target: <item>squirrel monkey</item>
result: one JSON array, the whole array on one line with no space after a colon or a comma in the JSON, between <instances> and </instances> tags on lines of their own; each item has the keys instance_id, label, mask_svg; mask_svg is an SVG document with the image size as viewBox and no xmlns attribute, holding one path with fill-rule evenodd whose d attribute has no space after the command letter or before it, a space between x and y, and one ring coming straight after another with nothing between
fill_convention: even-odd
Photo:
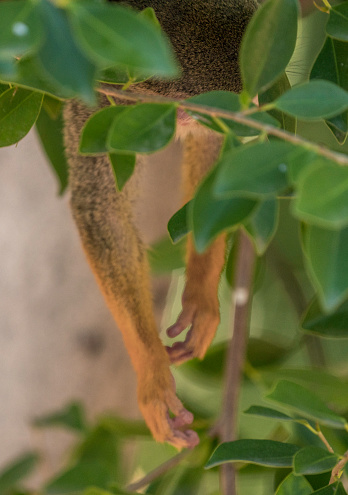
<instances>
[{"instance_id":1,"label":"squirrel monkey","mask_svg":"<svg viewBox=\"0 0 348 495\"><path fill-rule=\"evenodd\" d=\"M176 395L175 383L170 371L170 363L180 363L195 357L202 358L211 342L219 322L218 283L225 259L225 239L222 235L202 254L195 253L192 241L188 239L186 281L182 302L182 311L175 324L166 331L170 337L175 337L188 327L190 328L184 341L167 348L162 345L155 322L150 291L149 272L145 249L133 221L132 198L136 193L135 179L131 179L120 193L116 191L113 175L106 156L83 156L78 153L79 140L82 127L93 111L73 99L67 103L65 110L65 140L70 169L71 206L86 255L110 310L120 329L138 379L138 401L140 409L150 430L157 441L170 443L178 448L193 447L198 443L197 433L187 428L194 416L185 409ZM182 98L213 90L241 91L241 84L238 63L238 55L241 39L247 24L256 8L255 0L127 0L127 4L136 9L153 8L162 27L171 41L182 69L181 78L168 81L151 79L136 85L135 92ZM221 136L196 123L184 111L178 110L178 135L183 141L183 183L185 202L191 198L198 183L217 159L222 142ZM107 105L108 101L101 98L101 105ZM125 101L116 101L119 105Z\"/></svg>"}]
</instances>

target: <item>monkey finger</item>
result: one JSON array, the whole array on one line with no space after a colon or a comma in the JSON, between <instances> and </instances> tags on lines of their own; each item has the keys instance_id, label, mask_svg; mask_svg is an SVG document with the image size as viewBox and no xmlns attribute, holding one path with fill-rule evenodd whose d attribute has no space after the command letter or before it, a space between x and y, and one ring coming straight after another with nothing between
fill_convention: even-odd
<instances>
[{"instance_id":1,"label":"monkey finger","mask_svg":"<svg viewBox=\"0 0 348 495\"><path fill-rule=\"evenodd\" d=\"M190 326L195 316L195 308L191 307L190 308L186 308L182 311L177 320L174 324L167 329L167 333L168 337L173 338L174 338L184 331L188 326Z\"/></svg>"}]
</instances>

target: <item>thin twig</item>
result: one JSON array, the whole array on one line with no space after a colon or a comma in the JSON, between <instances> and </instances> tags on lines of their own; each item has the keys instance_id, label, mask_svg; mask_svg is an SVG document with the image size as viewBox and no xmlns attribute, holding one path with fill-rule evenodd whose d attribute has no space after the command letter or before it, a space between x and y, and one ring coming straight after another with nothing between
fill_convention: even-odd
<instances>
[{"instance_id":1,"label":"thin twig","mask_svg":"<svg viewBox=\"0 0 348 495\"><path fill-rule=\"evenodd\" d=\"M335 482L336 481L341 477L342 471L344 468L344 467L348 461L348 451L346 451L343 457L335 466L332 471L330 479L330 484Z\"/></svg>"},{"instance_id":2,"label":"thin twig","mask_svg":"<svg viewBox=\"0 0 348 495\"><path fill-rule=\"evenodd\" d=\"M168 460L159 466L139 480L135 482L130 484L126 487L126 491L133 492L148 485L159 477L167 472L176 466L186 457L192 452L188 450L184 450Z\"/></svg>"},{"instance_id":3,"label":"thin twig","mask_svg":"<svg viewBox=\"0 0 348 495\"><path fill-rule=\"evenodd\" d=\"M242 371L245 358L245 353L248 335L250 315L250 304L252 297L252 288L255 258L254 250L251 242L244 232L240 232L234 288L234 311L233 334L226 358L225 385L221 417L218 424L220 440L224 442L236 440L237 433L238 404L241 385ZM235 476L235 470L232 462L222 465L221 474L222 493L225 495L236 495Z\"/></svg>"},{"instance_id":4,"label":"thin twig","mask_svg":"<svg viewBox=\"0 0 348 495\"><path fill-rule=\"evenodd\" d=\"M132 101L136 101L158 103L174 103L183 109L198 113L203 113L214 118L225 118L261 131L265 133L285 140L293 144L305 147L312 150L318 154L336 162L340 165L348 166L348 157L344 154L332 151L323 146L319 145L299 136L278 128L252 119L247 117L244 112L234 112L192 103L172 98L156 95L149 95L139 94L132 92L125 92L120 89L103 85L97 89L101 94L114 96L120 98Z\"/></svg>"}]
</instances>

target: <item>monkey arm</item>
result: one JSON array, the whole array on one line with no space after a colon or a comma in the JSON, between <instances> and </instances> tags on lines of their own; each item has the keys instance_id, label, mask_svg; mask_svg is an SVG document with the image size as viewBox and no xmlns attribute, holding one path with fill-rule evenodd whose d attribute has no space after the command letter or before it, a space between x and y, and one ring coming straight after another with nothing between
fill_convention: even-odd
<instances>
[{"instance_id":1,"label":"monkey arm","mask_svg":"<svg viewBox=\"0 0 348 495\"><path fill-rule=\"evenodd\" d=\"M121 193L116 191L113 175L106 157L100 156L86 157L78 154L78 140L84 120L83 107L79 108L77 102L69 102L65 111L67 123L66 131L67 152L70 164L71 207L80 235L83 247L109 308L122 332L125 344L137 376L138 384L138 401L140 409L155 439L159 441L166 441L179 448L192 447L198 443L198 435L190 430L182 431L182 427L192 422L193 416L182 405L175 393L175 383L169 368L169 358L159 338L153 314L147 259L143 244L135 227L132 216L132 197L135 192L134 181L130 181ZM169 412L174 415L171 419Z\"/></svg>"},{"instance_id":2,"label":"monkey arm","mask_svg":"<svg viewBox=\"0 0 348 495\"><path fill-rule=\"evenodd\" d=\"M178 364L194 357L203 358L214 337L220 319L219 312L218 289L220 277L225 261L225 235L220 235L204 253L200 254L196 253L191 237L187 244L187 258L186 283L182 299L182 311L177 320L167 331L169 337L176 337L187 328L190 327L184 342L177 342L167 349L171 362ZM183 162L182 166L183 174L185 202L191 199L198 184L218 158L222 143L222 137L214 132L203 131L202 133L189 134L185 140Z\"/></svg>"}]
</instances>

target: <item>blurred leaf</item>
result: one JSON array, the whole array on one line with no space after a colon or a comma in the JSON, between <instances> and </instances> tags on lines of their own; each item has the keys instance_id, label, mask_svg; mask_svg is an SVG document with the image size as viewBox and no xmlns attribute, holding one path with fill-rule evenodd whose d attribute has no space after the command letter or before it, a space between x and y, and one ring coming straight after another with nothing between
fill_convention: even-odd
<instances>
[{"instance_id":1,"label":"blurred leaf","mask_svg":"<svg viewBox=\"0 0 348 495\"><path fill-rule=\"evenodd\" d=\"M281 412L271 408L260 406L251 406L243 413L246 414L255 415L279 420L280 421L294 421L294 418L291 417Z\"/></svg>"},{"instance_id":2,"label":"blurred leaf","mask_svg":"<svg viewBox=\"0 0 348 495\"><path fill-rule=\"evenodd\" d=\"M331 453L327 450L317 447L313 446L309 446L303 448L295 454L293 462L294 468L294 473L297 475L305 475L316 474L324 472L331 471L338 461L338 455Z\"/></svg>"},{"instance_id":3,"label":"blurred leaf","mask_svg":"<svg viewBox=\"0 0 348 495\"><path fill-rule=\"evenodd\" d=\"M151 435L149 430L143 420L126 419L113 415L111 416L106 416L101 419L99 424L101 428L116 436L115 438L131 436L150 437Z\"/></svg>"},{"instance_id":4,"label":"blurred leaf","mask_svg":"<svg viewBox=\"0 0 348 495\"><path fill-rule=\"evenodd\" d=\"M311 79L325 79L337 84L344 89L348 91L348 74L347 51L347 43L342 42L329 37L327 37L323 47L316 60L312 69L310 76ZM326 122L340 143L343 143L346 137L348 130L348 110L346 112L326 120Z\"/></svg>"},{"instance_id":5,"label":"blurred leaf","mask_svg":"<svg viewBox=\"0 0 348 495\"><path fill-rule=\"evenodd\" d=\"M348 394L348 383L343 377L334 375L324 370L306 368L302 369L280 369L279 367L272 370L264 371L261 370L262 376L266 383L270 384L282 378L288 379L304 385L316 393L320 395L321 399L328 403L334 404L341 409L345 411L347 406L347 402L346 398Z\"/></svg>"},{"instance_id":6,"label":"blurred leaf","mask_svg":"<svg viewBox=\"0 0 348 495\"><path fill-rule=\"evenodd\" d=\"M228 462L246 462L271 467L292 467L292 459L294 455L299 449L296 445L270 440L243 439L224 443L218 446L207 463L205 468L210 468Z\"/></svg>"},{"instance_id":7,"label":"blurred leaf","mask_svg":"<svg viewBox=\"0 0 348 495\"><path fill-rule=\"evenodd\" d=\"M119 5L87 1L81 2L72 2L68 4L69 14L74 27L74 31L81 46L90 57L99 65L106 67L112 65L121 65L141 70L144 74L151 75L174 76L178 73L171 48L165 37L144 15L140 16L134 12Z\"/></svg>"},{"instance_id":8,"label":"blurred leaf","mask_svg":"<svg viewBox=\"0 0 348 495\"><path fill-rule=\"evenodd\" d=\"M71 96L71 91L61 87L57 88L54 82L48 80L48 76L43 73L39 59L34 56L24 56L16 62L15 67L16 71L15 75L6 77L2 76L4 80L10 81L21 87L46 93L61 98L65 98Z\"/></svg>"},{"instance_id":9,"label":"blurred leaf","mask_svg":"<svg viewBox=\"0 0 348 495\"><path fill-rule=\"evenodd\" d=\"M245 228L250 235L254 243L257 254L261 256L264 254L274 235L278 224L278 202L276 198L272 198L261 202L254 212L245 224Z\"/></svg>"},{"instance_id":10,"label":"blurred leaf","mask_svg":"<svg viewBox=\"0 0 348 495\"><path fill-rule=\"evenodd\" d=\"M179 242L174 245L168 237L165 237L151 246L147 252L152 273L157 274L171 273L174 270L185 266L184 258L185 246L185 242Z\"/></svg>"},{"instance_id":11,"label":"blurred leaf","mask_svg":"<svg viewBox=\"0 0 348 495\"><path fill-rule=\"evenodd\" d=\"M161 31L161 26L156 16L155 10L151 7L147 7L140 11L138 15L141 18L143 18L150 22L154 27L160 31Z\"/></svg>"},{"instance_id":12,"label":"blurred leaf","mask_svg":"<svg viewBox=\"0 0 348 495\"><path fill-rule=\"evenodd\" d=\"M301 180L301 176L304 171L315 161L320 160L320 157L316 153L311 150L298 146L297 145L291 153L288 158L288 172L289 180L295 185Z\"/></svg>"},{"instance_id":13,"label":"blurred leaf","mask_svg":"<svg viewBox=\"0 0 348 495\"><path fill-rule=\"evenodd\" d=\"M174 137L176 125L176 104L161 104L145 103L127 107L123 110L122 115L117 115L114 120L110 130L107 143L112 150L123 151L128 151L144 153L148 153L159 150L167 145Z\"/></svg>"},{"instance_id":14,"label":"blurred leaf","mask_svg":"<svg viewBox=\"0 0 348 495\"><path fill-rule=\"evenodd\" d=\"M174 244L175 243L182 239L189 232L189 228L187 224L187 215L189 204L190 203L186 203L183 207L178 210L170 219L167 226L168 232Z\"/></svg>"},{"instance_id":15,"label":"blurred leaf","mask_svg":"<svg viewBox=\"0 0 348 495\"><path fill-rule=\"evenodd\" d=\"M33 424L37 427L62 427L71 429L81 433L85 433L88 429L86 421L85 414L84 410L81 404L77 402L73 402L61 410L41 417L34 420Z\"/></svg>"},{"instance_id":16,"label":"blurred leaf","mask_svg":"<svg viewBox=\"0 0 348 495\"><path fill-rule=\"evenodd\" d=\"M113 492L105 491L105 490L93 487L94 488L87 488L83 493L83 495L114 495L115 492Z\"/></svg>"},{"instance_id":17,"label":"blurred leaf","mask_svg":"<svg viewBox=\"0 0 348 495\"><path fill-rule=\"evenodd\" d=\"M110 128L116 116L120 115L126 108L123 106L109 106L98 111L90 116L84 126L81 135L79 149L79 153L92 154L106 153L110 150L107 144L107 139Z\"/></svg>"},{"instance_id":18,"label":"blurred leaf","mask_svg":"<svg viewBox=\"0 0 348 495\"><path fill-rule=\"evenodd\" d=\"M145 81L148 77L135 70L131 71L129 70L116 67L111 67L102 71L98 78L99 82L104 82L110 84L118 84L124 85L128 83L131 78L132 84L134 84Z\"/></svg>"},{"instance_id":19,"label":"blurred leaf","mask_svg":"<svg viewBox=\"0 0 348 495\"><path fill-rule=\"evenodd\" d=\"M6 91L10 89L10 86L7 84L0 83L0 95Z\"/></svg>"},{"instance_id":20,"label":"blurred leaf","mask_svg":"<svg viewBox=\"0 0 348 495\"><path fill-rule=\"evenodd\" d=\"M311 81L294 87L282 95L273 102L276 108L296 117L306 120L315 120L321 118L326 118L334 116L348 109L348 92L344 90L332 82L323 80L311 80Z\"/></svg>"},{"instance_id":21,"label":"blurred leaf","mask_svg":"<svg viewBox=\"0 0 348 495\"><path fill-rule=\"evenodd\" d=\"M16 143L24 137L35 123L41 108L43 98L42 94L36 93L23 89L14 87L4 92L0 97L0 147L12 145Z\"/></svg>"},{"instance_id":22,"label":"blurred leaf","mask_svg":"<svg viewBox=\"0 0 348 495\"><path fill-rule=\"evenodd\" d=\"M9 81L13 81L14 79L17 75L17 70L16 66L15 59L4 60L0 59L0 80Z\"/></svg>"},{"instance_id":23,"label":"blurred leaf","mask_svg":"<svg viewBox=\"0 0 348 495\"><path fill-rule=\"evenodd\" d=\"M300 414L304 416L304 418L311 419L319 423L333 428L344 429L347 425L346 420L329 409L314 393L298 384L285 380L281 380L276 385L276 386L272 392L265 397L268 399L277 402Z\"/></svg>"},{"instance_id":24,"label":"blurred leaf","mask_svg":"<svg viewBox=\"0 0 348 495\"><path fill-rule=\"evenodd\" d=\"M94 462L78 464L60 473L43 488L48 495L58 494L56 495L65 494L79 493L91 486L94 486L102 488L107 488L112 479L106 466L100 461L94 461Z\"/></svg>"},{"instance_id":25,"label":"blurred leaf","mask_svg":"<svg viewBox=\"0 0 348 495\"><path fill-rule=\"evenodd\" d=\"M315 299L308 308L302 320L302 328L321 337L332 338L348 338L348 301L345 302L332 313L326 314L328 313L323 312L317 299Z\"/></svg>"},{"instance_id":26,"label":"blurred leaf","mask_svg":"<svg viewBox=\"0 0 348 495\"><path fill-rule=\"evenodd\" d=\"M326 30L327 34L333 38L343 41L348 42L348 2L346 1L338 5L331 7L329 13L329 19L326 26Z\"/></svg>"},{"instance_id":27,"label":"blurred leaf","mask_svg":"<svg viewBox=\"0 0 348 495\"><path fill-rule=\"evenodd\" d=\"M222 110L233 112L240 112L242 109L239 96L234 93L226 91L218 91L218 90L194 96L188 99L187 102L212 108ZM186 110L189 114L198 117L199 122L208 127L218 132L225 132L225 128L226 126L233 131L234 134L238 136L255 136L260 134L260 131L251 127L238 123L226 118L214 118L201 112L195 112L191 110ZM248 116L251 120L255 120L259 122L277 127L279 126L278 121L265 112L256 112ZM220 126L217 120L224 122L224 127ZM256 108L256 105L251 104L251 108Z\"/></svg>"},{"instance_id":28,"label":"blurred leaf","mask_svg":"<svg viewBox=\"0 0 348 495\"><path fill-rule=\"evenodd\" d=\"M59 194L63 194L67 187L68 183L68 166L65 151L63 136L63 118L61 113L55 118L51 118L47 111L43 108L36 122L36 128L41 141L41 143L45 151L58 178L60 187L59 190Z\"/></svg>"},{"instance_id":29,"label":"blurred leaf","mask_svg":"<svg viewBox=\"0 0 348 495\"><path fill-rule=\"evenodd\" d=\"M221 342L221 343L213 345L209 348L203 360L196 359L188 361L181 366L183 370L189 369L197 372L207 377L207 376L221 379L223 371L221 364L225 362L225 358L228 345L228 342Z\"/></svg>"},{"instance_id":30,"label":"blurred leaf","mask_svg":"<svg viewBox=\"0 0 348 495\"><path fill-rule=\"evenodd\" d=\"M295 47L297 36L298 4L295 0L266 0L259 8L251 20L248 26L241 45L240 61L242 77L244 86L251 98L258 93L270 86L284 71L289 62ZM254 57L249 57L251 52Z\"/></svg>"},{"instance_id":31,"label":"blurred leaf","mask_svg":"<svg viewBox=\"0 0 348 495\"><path fill-rule=\"evenodd\" d=\"M39 457L37 453L33 452L29 452L24 454L5 467L0 473L0 493L3 494L10 490L12 488L18 486L18 483L31 474L36 467L39 461Z\"/></svg>"},{"instance_id":32,"label":"blurred leaf","mask_svg":"<svg viewBox=\"0 0 348 495\"><path fill-rule=\"evenodd\" d=\"M42 40L43 32L37 4L33 2L25 0L18 0L14 1L0 1L0 17L1 21L0 40L0 58L8 58L21 55L27 52L37 49Z\"/></svg>"},{"instance_id":33,"label":"blurred leaf","mask_svg":"<svg viewBox=\"0 0 348 495\"><path fill-rule=\"evenodd\" d=\"M203 252L212 240L221 232L225 230L230 230L236 227L242 222L251 214L258 204L257 200L241 197L236 197L225 199L216 198L213 191L217 169L215 168L209 173L201 183L189 207L189 219L192 227L195 245L198 252Z\"/></svg>"},{"instance_id":34,"label":"blurred leaf","mask_svg":"<svg viewBox=\"0 0 348 495\"><path fill-rule=\"evenodd\" d=\"M226 197L239 194L244 196L261 198L270 195L274 195L278 192L283 190L288 186L287 173L287 161L288 155L293 151L294 146L288 143L281 141L274 141L270 142L252 144L234 149L224 154L218 165L216 174L215 185L213 190L216 195L222 197Z\"/></svg>"},{"instance_id":35,"label":"blurred leaf","mask_svg":"<svg viewBox=\"0 0 348 495\"><path fill-rule=\"evenodd\" d=\"M304 235L304 246L306 254L305 261L315 287L318 291L322 306L324 307L325 311L334 311L347 298L348 292L348 259L347 255L348 245L348 227L341 230L328 230L314 226L308 226Z\"/></svg>"},{"instance_id":36,"label":"blurred leaf","mask_svg":"<svg viewBox=\"0 0 348 495\"><path fill-rule=\"evenodd\" d=\"M273 102L277 98L291 88L289 80L286 74L287 73L283 73L278 80L277 80L265 91L258 95L259 104L262 105ZM269 114L278 120L281 124L281 128L293 133L296 133L296 119L276 109L269 111Z\"/></svg>"},{"instance_id":37,"label":"blurred leaf","mask_svg":"<svg viewBox=\"0 0 348 495\"><path fill-rule=\"evenodd\" d=\"M312 494L312 488L310 484L304 477L300 476L296 476L291 472L283 481L279 486L275 494L276 495L307 495Z\"/></svg>"},{"instance_id":38,"label":"blurred leaf","mask_svg":"<svg viewBox=\"0 0 348 495\"><path fill-rule=\"evenodd\" d=\"M113 152L108 155L111 163L113 172L118 190L121 191L127 182L131 177L134 171L136 163L136 155L133 153L129 153L129 154Z\"/></svg>"},{"instance_id":39,"label":"blurred leaf","mask_svg":"<svg viewBox=\"0 0 348 495\"><path fill-rule=\"evenodd\" d=\"M344 227L348 224L348 168L341 166L322 157L319 157L312 162L311 166L306 168L299 178L297 186L297 195L293 204L293 213L302 220L316 224L325 228L338 229Z\"/></svg>"},{"instance_id":40,"label":"blurred leaf","mask_svg":"<svg viewBox=\"0 0 348 495\"><path fill-rule=\"evenodd\" d=\"M78 96L88 104L96 104L96 99L93 87L96 75L96 68L92 62L82 53L76 43L70 28L69 20L65 11L57 7L48 0L42 0L39 4L42 16L42 21L45 31L45 41L38 52L38 57L41 63L43 72L52 84L59 90L69 97Z\"/></svg>"},{"instance_id":41,"label":"blurred leaf","mask_svg":"<svg viewBox=\"0 0 348 495\"><path fill-rule=\"evenodd\" d=\"M284 359L291 351L291 349L277 345L276 343L258 338L251 337L248 342L247 353L247 358L250 362L253 367L257 367L268 366L278 362Z\"/></svg>"}]
</instances>

